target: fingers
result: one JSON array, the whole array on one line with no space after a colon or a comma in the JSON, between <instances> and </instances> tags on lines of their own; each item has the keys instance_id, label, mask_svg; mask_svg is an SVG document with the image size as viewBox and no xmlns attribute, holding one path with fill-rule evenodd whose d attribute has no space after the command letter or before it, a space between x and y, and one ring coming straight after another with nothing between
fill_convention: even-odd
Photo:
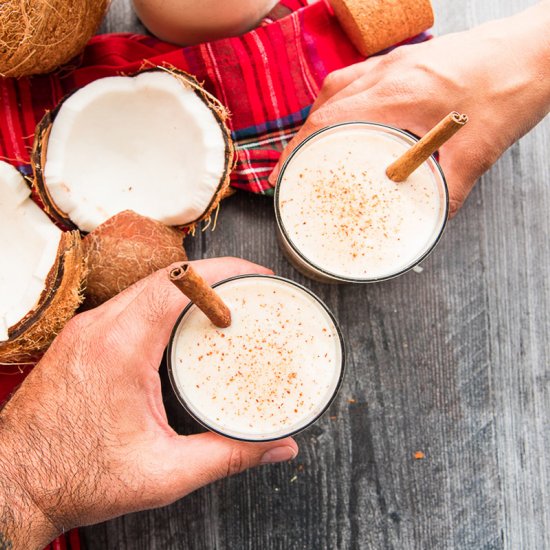
<instances>
[{"instance_id":1,"label":"fingers","mask_svg":"<svg viewBox=\"0 0 550 550\"><path fill-rule=\"evenodd\" d=\"M285 148L275 168L268 178L271 185L275 185L280 169L288 157L296 147L300 143L307 137L322 127L352 119L352 114L348 113L340 118L327 114L329 105L341 99L349 98L368 90L380 80L380 70L386 62L387 55L368 59L345 68L334 71L326 76L319 94L311 108L308 118L298 133ZM315 122L316 111L322 111L321 118L325 123Z\"/></svg>"},{"instance_id":2,"label":"fingers","mask_svg":"<svg viewBox=\"0 0 550 550\"><path fill-rule=\"evenodd\" d=\"M117 313L115 325L116 329L124 332L124 340L138 353L150 358L156 366L168 342L170 334L179 314L189 302L188 298L171 283L168 274L174 266L170 266L153 274L138 285L141 290L137 292L131 288L112 305ZM192 262L195 269L210 284L232 276L244 274L271 274L270 270L247 261L234 258L217 258Z\"/></svg>"},{"instance_id":3,"label":"fingers","mask_svg":"<svg viewBox=\"0 0 550 550\"><path fill-rule=\"evenodd\" d=\"M270 185L275 186L281 168L287 159L301 142L312 134L321 129L334 124L350 121L369 121L385 123L400 127L409 117L405 109L398 105L391 105L388 100L383 98L376 87L363 92L355 94L349 97L344 97L336 101L329 101L319 109L310 115L300 130L283 151L276 167L269 177ZM414 132L416 128L407 128Z\"/></svg>"},{"instance_id":4,"label":"fingers","mask_svg":"<svg viewBox=\"0 0 550 550\"><path fill-rule=\"evenodd\" d=\"M291 460L298 455L298 447L295 441L291 438L265 443L251 443L232 440L209 432L190 436L179 436L175 450L171 454L172 472L169 478L176 491L172 498L179 498L200 487L219 479L242 472L247 469L263 464L281 462Z\"/></svg>"},{"instance_id":5,"label":"fingers","mask_svg":"<svg viewBox=\"0 0 550 550\"><path fill-rule=\"evenodd\" d=\"M92 312L95 318L99 318L105 315L109 315L113 318L126 308L144 288L147 283L148 285L148 278L144 278L133 284L106 302L89 311Z\"/></svg>"},{"instance_id":6,"label":"fingers","mask_svg":"<svg viewBox=\"0 0 550 550\"><path fill-rule=\"evenodd\" d=\"M492 165L498 157L493 148L489 137L480 132L476 120L472 120L460 132L441 147L439 162L445 175L449 192L449 219L453 217L462 206L477 181Z\"/></svg>"},{"instance_id":7,"label":"fingers","mask_svg":"<svg viewBox=\"0 0 550 550\"><path fill-rule=\"evenodd\" d=\"M316 110L354 83L361 80L361 87L364 90L375 84L377 80L375 70L380 64L381 57L375 57L366 60L332 72L328 74L323 83L321 90L312 107L311 112Z\"/></svg>"},{"instance_id":8,"label":"fingers","mask_svg":"<svg viewBox=\"0 0 550 550\"><path fill-rule=\"evenodd\" d=\"M219 258L199 260L192 262L194 267L199 271L201 275L209 284L213 284L218 281L231 276L250 273L273 274L272 270L242 259L229 257ZM150 282L148 278L144 278L129 287L108 301L92 310L102 315L107 314L113 317L119 314L135 299Z\"/></svg>"},{"instance_id":9,"label":"fingers","mask_svg":"<svg viewBox=\"0 0 550 550\"><path fill-rule=\"evenodd\" d=\"M235 276L249 274L262 274L269 275L274 274L272 270L246 260L232 257L226 257L222 258L197 260L193 262L193 266L209 284L213 284L223 279Z\"/></svg>"}]
</instances>

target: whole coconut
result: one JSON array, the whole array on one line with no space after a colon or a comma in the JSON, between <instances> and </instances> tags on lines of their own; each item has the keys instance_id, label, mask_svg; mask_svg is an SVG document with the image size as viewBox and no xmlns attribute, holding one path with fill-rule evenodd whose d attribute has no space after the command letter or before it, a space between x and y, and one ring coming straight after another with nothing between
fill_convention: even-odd
<instances>
[{"instance_id":1,"label":"whole coconut","mask_svg":"<svg viewBox=\"0 0 550 550\"><path fill-rule=\"evenodd\" d=\"M88 270L84 309L95 307L106 301L141 279L146 277L155 271L175 262L187 260L183 242L185 234L172 227L167 226L158 221L139 215L132 211L123 211L110 218L85 237L83 241L83 246L87 261Z\"/></svg>"},{"instance_id":2,"label":"whole coconut","mask_svg":"<svg viewBox=\"0 0 550 550\"><path fill-rule=\"evenodd\" d=\"M97 30L109 4L109 0L4 0L0 5L0 77L16 77L47 73L68 61L80 52L90 38Z\"/></svg>"}]
</instances>

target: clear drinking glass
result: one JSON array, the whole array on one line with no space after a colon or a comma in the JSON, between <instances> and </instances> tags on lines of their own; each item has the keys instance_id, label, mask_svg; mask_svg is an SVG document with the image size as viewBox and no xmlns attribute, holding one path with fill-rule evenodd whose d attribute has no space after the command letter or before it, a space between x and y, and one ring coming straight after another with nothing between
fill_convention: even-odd
<instances>
[{"instance_id":1,"label":"clear drinking glass","mask_svg":"<svg viewBox=\"0 0 550 550\"><path fill-rule=\"evenodd\" d=\"M434 212L433 229L429 237L404 266L396 264L395 268L385 273L374 276L355 277L329 269L312 260L308 251L298 246L291 237L288 225L281 211L281 191L285 184L285 175L294 162L306 151L321 140L331 136L342 135L342 141L350 131L378 133L398 141L410 147L419 139L405 131L387 125L369 122L353 121L338 124L324 128L313 134L300 143L283 165L278 177L274 201L277 224L278 240L283 251L288 259L298 271L315 280L330 283L365 283L386 280L403 274L421 262L434 249L442 234L446 224L449 206L448 189L442 169L433 155L423 164L428 167L438 199L438 206Z\"/></svg>"},{"instance_id":2,"label":"clear drinking glass","mask_svg":"<svg viewBox=\"0 0 550 550\"><path fill-rule=\"evenodd\" d=\"M287 437L308 427L322 415L333 401L342 382L345 359L344 341L336 320L325 304L305 287L281 277L258 275L242 275L219 282L213 286L232 312L232 324L226 329L216 329L197 307L191 304L182 312L172 332L167 352L169 378L177 398L190 415L207 429L225 436L244 441L268 441ZM265 303L273 304L264 310Z\"/></svg>"}]
</instances>

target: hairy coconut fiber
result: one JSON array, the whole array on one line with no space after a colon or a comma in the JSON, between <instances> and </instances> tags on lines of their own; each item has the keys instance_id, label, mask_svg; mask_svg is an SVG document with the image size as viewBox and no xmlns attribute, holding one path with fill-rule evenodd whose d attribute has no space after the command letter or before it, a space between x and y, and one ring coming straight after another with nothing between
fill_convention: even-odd
<instances>
[{"instance_id":1,"label":"hairy coconut fiber","mask_svg":"<svg viewBox=\"0 0 550 550\"><path fill-rule=\"evenodd\" d=\"M137 281L174 262L187 260L183 244L184 234L179 230L131 211L124 211L112 217L86 236L83 241L87 259L88 271L84 308L89 308L97 306L114 296Z\"/></svg>"},{"instance_id":2,"label":"hairy coconut fiber","mask_svg":"<svg viewBox=\"0 0 550 550\"><path fill-rule=\"evenodd\" d=\"M0 77L17 77L50 72L78 54L98 28L109 4L109 0L3 0L0 4Z\"/></svg>"},{"instance_id":3,"label":"hairy coconut fiber","mask_svg":"<svg viewBox=\"0 0 550 550\"><path fill-rule=\"evenodd\" d=\"M0 343L0 365L18 365L36 361L47 349L55 337L74 314L82 300L82 287L86 272L81 239L78 232L67 232L62 235L58 251L57 260L48 275L45 288L35 309L27 314L19 323L10 329L9 340Z\"/></svg>"}]
</instances>

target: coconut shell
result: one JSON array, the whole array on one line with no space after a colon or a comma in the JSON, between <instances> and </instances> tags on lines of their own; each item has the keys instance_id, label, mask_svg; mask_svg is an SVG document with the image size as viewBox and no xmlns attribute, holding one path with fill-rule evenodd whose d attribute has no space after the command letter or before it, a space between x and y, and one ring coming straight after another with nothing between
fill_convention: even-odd
<instances>
[{"instance_id":1,"label":"coconut shell","mask_svg":"<svg viewBox=\"0 0 550 550\"><path fill-rule=\"evenodd\" d=\"M64 232L61 237L56 262L48 274L45 287L35 309L30 312L18 323L8 330L9 338L6 342L0 342L0 365L17 365L37 361L47 349L55 337L73 315L82 301L82 288L86 270L81 239L78 232Z\"/></svg>"},{"instance_id":2,"label":"coconut shell","mask_svg":"<svg viewBox=\"0 0 550 550\"><path fill-rule=\"evenodd\" d=\"M430 0L329 0L341 25L352 42L361 54L368 57L430 28L434 22L434 15Z\"/></svg>"},{"instance_id":3,"label":"coconut shell","mask_svg":"<svg viewBox=\"0 0 550 550\"><path fill-rule=\"evenodd\" d=\"M82 51L85 45L98 28L109 4L109 0L6 0L1 3L0 14L0 77L17 77L50 72L68 61Z\"/></svg>"},{"instance_id":4,"label":"coconut shell","mask_svg":"<svg viewBox=\"0 0 550 550\"><path fill-rule=\"evenodd\" d=\"M225 167L224 172L220 180L218 188L205 212L198 218L182 227L182 229L194 229L197 224L205 220L210 220L212 213L216 210L223 199L232 195L233 191L230 186L230 177L237 161L235 149L230 130L227 124L230 114L226 107L214 96L205 90L194 76L171 66L169 67L158 67L151 70L162 70L168 72L181 81L182 85L191 87L195 92L207 105L212 111L222 133L226 147L225 148Z\"/></svg>"},{"instance_id":5,"label":"coconut shell","mask_svg":"<svg viewBox=\"0 0 550 550\"><path fill-rule=\"evenodd\" d=\"M44 176L43 171L46 161L47 147L48 141L52 126L52 122L65 99L70 96L66 96L56 107L53 111L47 111L36 127L33 148L31 155L31 163L34 175L32 187L41 199L43 210L55 221L61 226L71 230L79 230L76 226L62 211L58 209L50 195L47 187L44 182Z\"/></svg>"},{"instance_id":6,"label":"coconut shell","mask_svg":"<svg viewBox=\"0 0 550 550\"><path fill-rule=\"evenodd\" d=\"M87 283L84 307L89 308L98 306L139 280L174 262L183 261L187 259L183 244L184 235L181 231L130 211L124 211L112 217L86 236L83 241L88 267Z\"/></svg>"},{"instance_id":7,"label":"coconut shell","mask_svg":"<svg viewBox=\"0 0 550 550\"><path fill-rule=\"evenodd\" d=\"M217 189L204 213L197 218L179 228L193 230L199 222L210 220L212 214L218 207L221 201L231 195L233 192L230 186L230 177L236 163L235 147L227 123L230 114L220 101L202 87L194 76L170 66L142 69L133 75L149 71L165 71L181 81L183 86L190 87L211 110L221 130L225 145L225 167ZM53 123L63 103L72 94L68 94L52 111L47 112L36 126L33 149L31 155L31 159L34 177L32 186L40 198L44 206L44 210L59 224L69 229L78 229L67 214L56 205L48 190L44 175L49 137Z\"/></svg>"}]
</instances>

